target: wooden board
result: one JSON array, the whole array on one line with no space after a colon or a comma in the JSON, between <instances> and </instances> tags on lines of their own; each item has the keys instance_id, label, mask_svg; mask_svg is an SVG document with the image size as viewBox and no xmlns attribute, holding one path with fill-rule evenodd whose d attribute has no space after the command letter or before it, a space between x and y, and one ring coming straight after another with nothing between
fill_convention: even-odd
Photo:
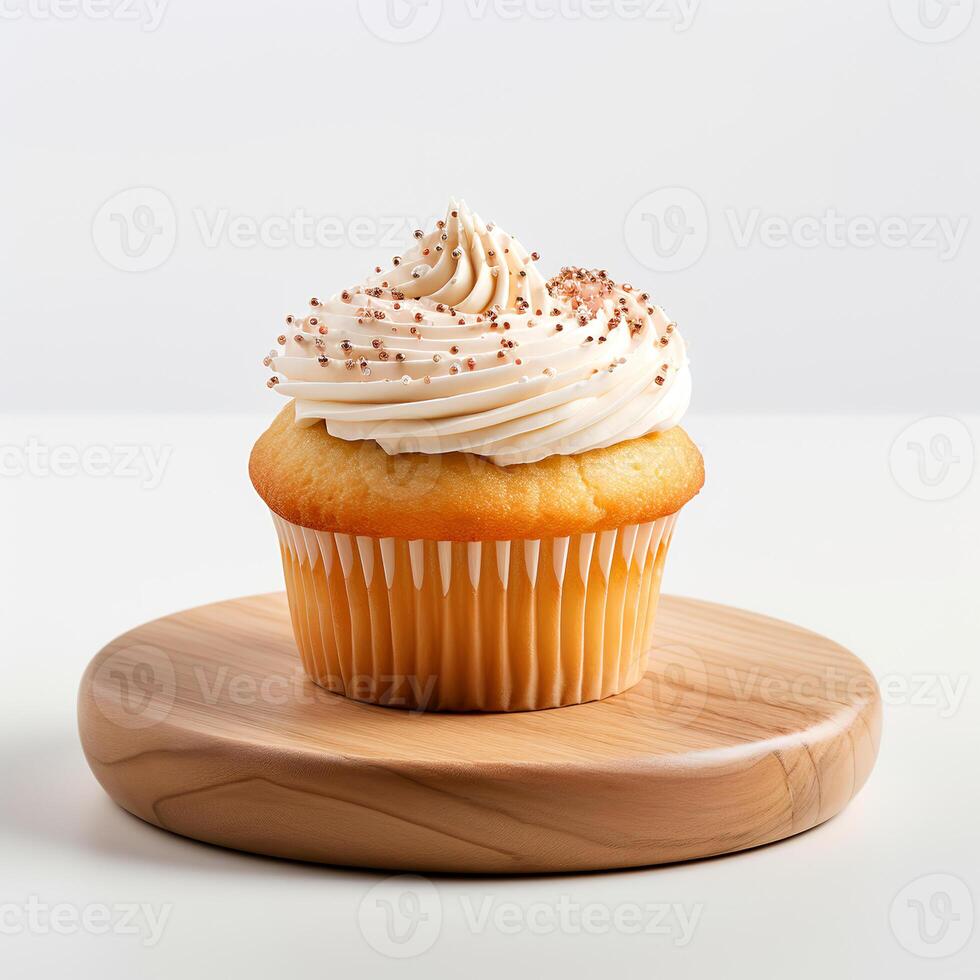
<instances>
[{"instance_id":1,"label":"wooden board","mask_svg":"<svg viewBox=\"0 0 980 980\"><path fill-rule=\"evenodd\" d=\"M683 598L663 597L649 669L637 688L605 701L544 711L510 714L422 714L352 702L314 686L301 672L282 593L201 606L144 625L111 642L88 666L79 696L80 733L91 769L114 801L143 820L179 834L241 850L311 861L418 871L529 872L614 868L665 863L744 849L799 833L837 814L863 785L873 766L879 742L880 700L873 676L859 660L832 641L794 626L739 610Z\"/></svg>"}]
</instances>

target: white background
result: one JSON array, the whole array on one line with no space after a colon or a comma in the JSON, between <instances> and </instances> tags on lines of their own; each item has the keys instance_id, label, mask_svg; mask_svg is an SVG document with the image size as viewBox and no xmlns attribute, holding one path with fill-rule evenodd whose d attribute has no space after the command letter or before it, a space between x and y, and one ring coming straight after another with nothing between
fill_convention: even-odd
<instances>
[{"instance_id":1,"label":"white background","mask_svg":"<svg viewBox=\"0 0 980 980\"><path fill-rule=\"evenodd\" d=\"M234 976L538 976L557 967L579 976L976 976L980 939L970 935L980 894L977 788L980 510L973 449L980 431L977 136L980 36L973 0L948 8L911 1L738 3L663 4L665 20L625 18L630 4L559 2L423 4L401 33L385 19L385 3L167 3L57 0L0 0L1 251L0 580L4 682L0 687L0 972L5 976L193 977ZM843 815L811 833L749 854L646 871L521 879L433 878L443 931L411 960L391 960L357 914L383 875L257 859L173 838L117 811L86 769L73 724L76 684L90 656L116 634L148 618L206 601L281 588L273 530L244 473L249 446L278 405L260 363L288 313L399 251L385 239L439 213L452 192L541 252L546 273L567 262L599 265L652 291L677 319L691 347L696 401L686 424L708 459L708 487L684 514L665 588L762 611L825 633L863 656L887 692L882 756L867 786ZM556 907L563 897L581 905L668 903L701 910L691 941L610 933L471 930L464 903ZM17 927L31 898L49 907L143 902L171 909L160 941L147 948L139 936ZM298 233L246 246L250 225L305 215L323 222L328 241L308 248ZM779 221L806 235L833 211L848 223L844 242L779 243ZM945 891L959 919L932 945L943 918L892 917ZM738 236L753 219L776 219L770 235ZM966 229L956 248L938 238L945 226ZM902 228L927 230L923 245L901 242Z\"/></svg>"},{"instance_id":2,"label":"white background","mask_svg":"<svg viewBox=\"0 0 980 980\"><path fill-rule=\"evenodd\" d=\"M540 251L545 273L567 264L598 265L649 289L678 321L691 346L698 410L901 410L951 413L980 409L980 279L978 144L980 25L967 20L975 0L963 0L944 17L938 0L922 0L940 28L915 27L919 0L723 2L683 0L515 0L424 0L403 34L383 21L388 0L337 3L161 0L126 0L2 0L0 30L3 217L0 229L5 370L0 405L44 408L270 410L260 358L272 346L286 312L302 309L311 294L334 292L398 251L386 229L440 214L453 193ZM120 271L122 225L110 219L92 229L102 204L131 188L153 188L164 196L146 272ZM653 251L650 219L638 218L630 251L626 221L635 203L666 186L688 189L685 248L674 258L695 263L677 271ZM305 247L296 233L281 247L232 241L231 222L292 218L300 213L329 222L326 247ZM833 212L852 224L868 218L878 231L855 229L842 247L826 232L810 247L759 235L762 221L775 218L811 235L805 222ZM937 228L919 243L917 229L941 221L966 230L958 249L943 248ZM109 211L132 222L141 198L123 197ZM365 19L380 33L400 38L433 28L417 42L389 43L371 33ZM108 4L109 20L84 15L91 3ZM142 225L129 228L131 249L143 243ZM637 213L658 216L659 197ZM627 19L633 9L667 18ZM903 223L914 240L901 246Z\"/></svg>"}]
</instances>

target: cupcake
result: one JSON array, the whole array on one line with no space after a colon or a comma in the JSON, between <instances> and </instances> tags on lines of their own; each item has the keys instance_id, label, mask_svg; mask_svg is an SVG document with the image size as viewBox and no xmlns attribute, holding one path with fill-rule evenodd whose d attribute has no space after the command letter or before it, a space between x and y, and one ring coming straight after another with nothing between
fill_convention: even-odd
<instances>
[{"instance_id":1,"label":"cupcake","mask_svg":"<svg viewBox=\"0 0 980 980\"><path fill-rule=\"evenodd\" d=\"M685 345L675 325L647 294L600 271L566 267L547 281L520 242L454 201L433 232L415 231L416 246L383 270L292 317L265 363L275 372L267 384L290 400L253 448L249 469L254 486L270 509L279 539L292 625L305 670L316 684L352 699L419 710L512 711L572 705L622 693L641 679L651 644L664 564L680 510L704 484L702 456L678 423L689 403L691 384Z\"/></svg>"}]
</instances>

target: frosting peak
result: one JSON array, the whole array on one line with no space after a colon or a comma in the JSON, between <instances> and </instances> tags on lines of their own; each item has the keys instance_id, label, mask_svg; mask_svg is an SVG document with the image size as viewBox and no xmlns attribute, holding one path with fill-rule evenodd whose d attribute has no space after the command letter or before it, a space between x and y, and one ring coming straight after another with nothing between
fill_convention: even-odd
<instances>
[{"instance_id":1,"label":"frosting peak","mask_svg":"<svg viewBox=\"0 0 980 980\"><path fill-rule=\"evenodd\" d=\"M287 318L288 331L264 362L277 373L268 384L296 401L296 421L307 425L324 421L330 434L348 440L373 439L389 453L463 451L485 456L500 465L533 462L555 454L569 455L603 447L677 425L691 398L686 348L674 322L642 292L615 282L603 271L566 267L547 283L535 267L535 259L514 238L453 201L446 216L431 233L415 232L417 244L390 267L324 301L313 298L308 316Z\"/></svg>"},{"instance_id":2,"label":"frosting peak","mask_svg":"<svg viewBox=\"0 0 980 980\"><path fill-rule=\"evenodd\" d=\"M371 283L402 292L409 299L424 299L453 306L460 313L482 313L494 307L501 311L521 312L546 302L547 294L544 280L533 264L533 259L518 241L496 226L486 224L462 202L451 201L446 218L427 236L420 230L414 233L419 243L404 256L396 258L392 268L375 276Z\"/></svg>"}]
</instances>

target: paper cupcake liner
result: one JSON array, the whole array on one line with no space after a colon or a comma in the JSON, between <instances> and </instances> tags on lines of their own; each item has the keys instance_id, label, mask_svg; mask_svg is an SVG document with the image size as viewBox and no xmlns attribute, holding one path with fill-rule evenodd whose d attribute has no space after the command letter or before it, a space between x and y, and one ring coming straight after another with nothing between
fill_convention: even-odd
<instances>
[{"instance_id":1,"label":"paper cupcake liner","mask_svg":"<svg viewBox=\"0 0 980 980\"><path fill-rule=\"evenodd\" d=\"M418 710L493 711L527 710L582 703L620 693L640 681L651 639L662 573L677 514L649 523L600 532L543 540L464 542L377 538L319 531L295 525L272 514L280 542L293 629L306 672L318 685L353 699Z\"/></svg>"}]
</instances>

